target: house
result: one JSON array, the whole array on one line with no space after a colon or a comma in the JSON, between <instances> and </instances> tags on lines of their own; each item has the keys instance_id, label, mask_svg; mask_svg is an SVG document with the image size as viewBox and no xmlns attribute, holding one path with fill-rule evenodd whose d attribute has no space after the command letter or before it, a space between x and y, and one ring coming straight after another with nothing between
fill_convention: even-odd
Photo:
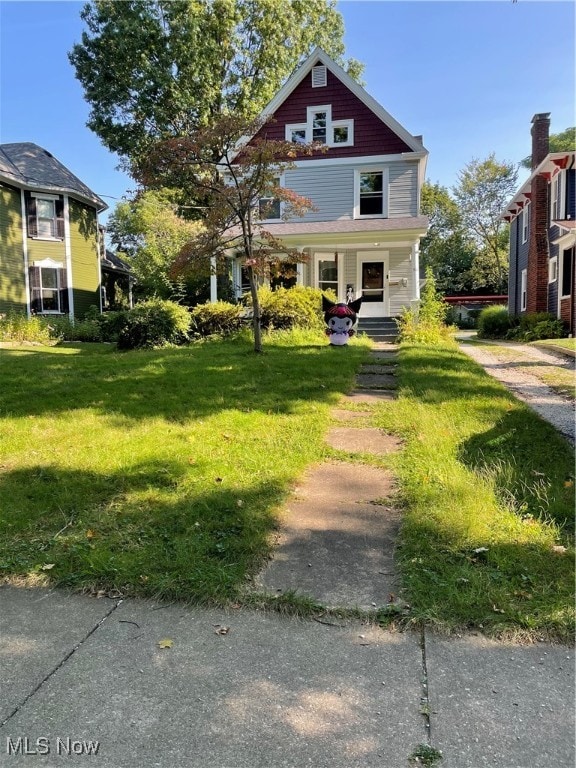
<instances>
[{"instance_id":1,"label":"house","mask_svg":"<svg viewBox=\"0 0 576 768\"><path fill-rule=\"evenodd\" d=\"M503 214L503 219L510 222L509 313L514 314L548 312L565 322L570 333L574 335L576 324L575 296L576 291L575 249L576 243L576 170L575 151L549 152L549 112L534 115L532 122L532 167L530 176L514 196Z\"/></svg>"},{"instance_id":2,"label":"house","mask_svg":"<svg viewBox=\"0 0 576 768\"><path fill-rule=\"evenodd\" d=\"M269 139L299 143L317 141L328 147L326 153L309 156L297 153L293 169L288 169L280 179L281 185L312 201L316 210L288 221L282 220L280 202L268 201L265 229L287 246L306 255L308 260L297 265L296 284L334 291L340 301L363 297L362 317L387 317L396 315L419 300L419 241L427 232L428 219L420 214L420 191L424 179L428 153L420 136L413 136L321 49L317 48L293 74L265 109L261 118L271 118L250 141L265 133ZM233 282L238 297L247 289L240 259L233 264ZM213 279L211 299L217 298Z\"/></svg>"},{"instance_id":3,"label":"house","mask_svg":"<svg viewBox=\"0 0 576 768\"><path fill-rule=\"evenodd\" d=\"M106 204L48 151L33 143L0 144L0 313L19 311L29 314L54 315L68 314L72 318L81 318L92 305L102 309L98 213L106 209Z\"/></svg>"}]
</instances>

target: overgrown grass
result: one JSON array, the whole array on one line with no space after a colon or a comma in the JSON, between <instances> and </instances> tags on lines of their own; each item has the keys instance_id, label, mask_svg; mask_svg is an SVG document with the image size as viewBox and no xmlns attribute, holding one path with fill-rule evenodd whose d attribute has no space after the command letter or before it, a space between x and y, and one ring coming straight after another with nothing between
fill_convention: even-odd
<instances>
[{"instance_id":1,"label":"overgrown grass","mask_svg":"<svg viewBox=\"0 0 576 768\"><path fill-rule=\"evenodd\" d=\"M400 353L398 401L377 407L375 423L406 438L406 447L394 460L405 510L399 553L405 596L411 605L411 622L424 621L448 632L476 626L491 634L567 640L574 635L574 556L573 541L574 507L574 455L567 441L452 345L440 348L404 345Z\"/></svg>"},{"instance_id":2,"label":"overgrown grass","mask_svg":"<svg viewBox=\"0 0 576 768\"><path fill-rule=\"evenodd\" d=\"M274 334L266 342L264 355L254 355L250 338L200 343L184 348L120 353L108 345L69 345L64 348L27 347L0 351L0 496L3 500L0 523L0 577L25 583L50 583L88 590L119 590L124 593L203 602L233 599L267 553L276 509L305 465L319 458L331 407L350 386L367 349L361 339L343 349L330 347L322 336L300 331Z\"/></svg>"}]
</instances>

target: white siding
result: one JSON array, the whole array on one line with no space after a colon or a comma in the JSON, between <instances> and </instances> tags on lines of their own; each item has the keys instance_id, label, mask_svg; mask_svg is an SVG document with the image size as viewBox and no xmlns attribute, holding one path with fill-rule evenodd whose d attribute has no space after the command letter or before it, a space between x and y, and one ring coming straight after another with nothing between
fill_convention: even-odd
<instances>
[{"instance_id":1,"label":"white siding","mask_svg":"<svg viewBox=\"0 0 576 768\"><path fill-rule=\"evenodd\" d=\"M361 163L357 165L314 167L303 166L285 173L285 186L298 194L311 199L318 211L308 213L302 217L301 221L331 221L352 219L354 210L354 176L356 170L388 167L389 171L388 207L390 218L417 216L417 203L418 165L414 162L399 161L388 164L378 163L371 164Z\"/></svg>"},{"instance_id":2,"label":"white siding","mask_svg":"<svg viewBox=\"0 0 576 768\"><path fill-rule=\"evenodd\" d=\"M418 167L416 163L402 162L396 162L389 165L389 218L398 217L417 216L417 197Z\"/></svg>"},{"instance_id":3,"label":"white siding","mask_svg":"<svg viewBox=\"0 0 576 768\"><path fill-rule=\"evenodd\" d=\"M411 286L410 288L411 274L410 249L391 249L389 253L389 271L390 281L394 282L398 280L406 279L406 287L401 284L389 286L390 304L390 312L391 316L396 316L400 314L403 306L409 308L411 304Z\"/></svg>"},{"instance_id":4,"label":"white siding","mask_svg":"<svg viewBox=\"0 0 576 768\"><path fill-rule=\"evenodd\" d=\"M298 220L307 221L331 221L341 219L352 219L354 199L354 171L353 167L337 166L325 168L302 168L286 171L285 176L285 186L298 194L311 199L318 210L307 214Z\"/></svg>"}]
</instances>

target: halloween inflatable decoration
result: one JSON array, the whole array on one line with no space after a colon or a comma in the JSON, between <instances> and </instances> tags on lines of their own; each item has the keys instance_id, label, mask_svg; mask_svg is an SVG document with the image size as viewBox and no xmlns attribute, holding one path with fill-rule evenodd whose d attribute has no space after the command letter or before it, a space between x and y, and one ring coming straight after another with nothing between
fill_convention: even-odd
<instances>
[{"instance_id":1,"label":"halloween inflatable decoration","mask_svg":"<svg viewBox=\"0 0 576 768\"><path fill-rule=\"evenodd\" d=\"M334 303L324 296L322 298L322 307L324 314L324 319L327 326L326 333L329 338L329 344L338 346L347 344L350 338L354 335L357 316L361 306L362 298L346 303Z\"/></svg>"}]
</instances>

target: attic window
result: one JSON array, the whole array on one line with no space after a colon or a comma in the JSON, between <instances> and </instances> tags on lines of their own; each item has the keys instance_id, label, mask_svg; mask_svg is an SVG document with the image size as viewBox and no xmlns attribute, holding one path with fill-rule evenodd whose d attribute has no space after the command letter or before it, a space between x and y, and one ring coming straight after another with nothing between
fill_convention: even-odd
<instances>
[{"instance_id":1,"label":"attic window","mask_svg":"<svg viewBox=\"0 0 576 768\"><path fill-rule=\"evenodd\" d=\"M312 68L312 87L323 87L327 85L327 71L326 66L322 65L318 65Z\"/></svg>"}]
</instances>

